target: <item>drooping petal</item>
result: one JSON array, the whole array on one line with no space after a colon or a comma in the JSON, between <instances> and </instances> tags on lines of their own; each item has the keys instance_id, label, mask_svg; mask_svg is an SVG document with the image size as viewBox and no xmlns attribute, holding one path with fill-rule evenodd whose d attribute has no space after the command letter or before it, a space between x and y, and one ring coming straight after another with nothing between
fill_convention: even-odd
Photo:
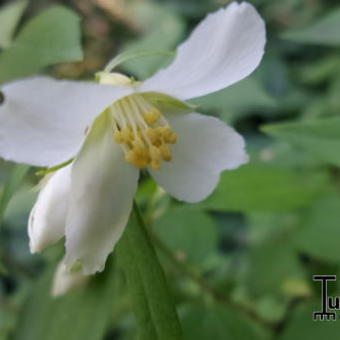
<instances>
[{"instance_id":1,"label":"drooping petal","mask_svg":"<svg viewBox=\"0 0 340 340\"><path fill-rule=\"evenodd\" d=\"M4 96L4 101L0 106L0 157L12 161L39 166L53 166L64 162L73 157L79 150L85 138L85 132L95 118L107 107L115 101L131 92L130 87L121 87L92 83L58 80L45 77L38 77L13 82L5 85L1 90Z\"/></svg>"},{"instance_id":2,"label":"drooping petal","mask_svg":"<svg viewBox=\"0 0 340 340\"><path fill-rule=\"evenodd\" d=\"M71 291L81 287L86 284L89 279L89 276L84 276L80 271L76 271L72 272L67 271L64 261L63 259L58 265L55 272L52 286L52 290L51 292L52 296L57 297L64 295Z\"/></svg>"},{"instance_id":3,"label":"drooping petal","mask_svg":"<svg viewBox=\"0 0 340 340\"><path fill-rule=\"evenodd\" d=\"M59 170L55 173L52 176L41 190L37 200L30 214L28 225L28 230L30 241L30 249L32 253L40 252L46 247L55 243L64 236L65 232L66 214L69 201L69 196L71 176L71 167L70 165Z\"/></svg>"},{"instance_id":4,"label":"drooping petal","mask_svg":"<svg viewBox=\"0 0 340 340\"><path fill-rule=\"evenodd\" d=\"M140 91L155 91L167 94L183 100L197 97L220 90L244 78L254 71L262 59L265 42L265 23L251 4L233 2L227 7L207 16L192 33L188 40L183 43L178 49L177 55L173 63L167 68L160 71L142 84Z\"/></svg>"},{"instance_id":5,"label":"drooping petal","mask_svg":"<svg viewBox=\"0 0 340 340\"><path fill-rule=\"evenodd\" d=\"M108 116L104 114L98 118L79 155L74 162L72 173L72 182L71 197L66 226L66 257L65 262L68 269L72 268L75 264L80 263L83 268L83 273L87 275L103 270L107 256L112 252L126 225L128 220L137 186L139 170L126 162L121 147L113 141L112 133Z\"/></svg>"},{"instance_id":6,"label":"drooping petal","mask_svg":"<svg viewBox=\"0 0 340 340\"><path fill-rule=\"evenodd\" d=\"M161 170L150 170L151 174L159 184L168 192L177 199L193 203L204 199L211 194L218 183L220 171L234 169L247 162L248 158L245 149L245 143L242 137L235 130L228 126L217 118L205 116L195 113L184 115L168 115L168 119L171 125L178 136L178 142L172 146L173 161L167 163L163 163Z\"/></svg>"}]
</instances>

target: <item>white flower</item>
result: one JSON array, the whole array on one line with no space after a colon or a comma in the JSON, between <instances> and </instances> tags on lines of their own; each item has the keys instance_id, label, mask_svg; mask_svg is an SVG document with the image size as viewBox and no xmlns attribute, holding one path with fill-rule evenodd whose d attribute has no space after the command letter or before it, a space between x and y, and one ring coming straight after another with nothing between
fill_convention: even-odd
<instances>
[{"instance_id":1,"label":"white flower","mask_svg":"<svg viewBox=\"0 0 340 340\"><path fill-rule=\"evenodd\" d=\"M245 3L232 3L226 8L211 14L199 24L187 41L182 44L173 63L142 83L136 83L123 75L101 74L101 84L70 81L61 81L40 77L13 82L3 87L4 100L0 108L0 154L3 158L17 162L51 167L72 159L71 164L55 172L41 191L30 217L29 228L31 251L36 252L66 236L66 251L65 264L68 270L78 263L82 264L83 274L90 274L103 269L107 257L120 237L127 223L136 191L140 168L146 168L159 185L177 199L189 202L197 202L207 197L217 185L220 173L224 170L234 169L247 161L244 140L239 134L216 118L204 116L194 112L175 112L173 105L186 110L190 107L181 101L200 96L222 89L246 77L258 66L263 54L265 42L265 27L263 21L252 5Z\"/></svg>"}]
</instances>

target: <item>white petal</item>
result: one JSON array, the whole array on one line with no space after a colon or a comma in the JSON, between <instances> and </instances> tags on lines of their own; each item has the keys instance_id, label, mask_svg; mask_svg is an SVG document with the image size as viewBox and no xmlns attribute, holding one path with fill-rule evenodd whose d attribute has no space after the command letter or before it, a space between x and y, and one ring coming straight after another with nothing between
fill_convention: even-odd
<instances>
[{"instance_id":1,"label":"white petal","mask_svg":"<svg viewBox=\"0 0 340 340\"><path fill-rule=\"evenodd\" d=\"M72 181L71 198L66 227L66 257L65 261L68 269L80 261L83 267L83 273L87 275L103 270L107 256L112 252L128 221L137 185L139 173L138 169L126 162L120 146L113 141L109 118L102 114L97 120L80 154L75 161L72 172Z\"/></svg>"},{"instance_id":2,"label":"white petal","mask_svg":"<svg viewBox=\"0 0 340 340\"><path fill-rule=\"evenodd\" d=\"M38 197L37 201L34 206L29 217L28 230L30 241L30 249L32 253L40 252L46 247L55 243L65 235L65 226L67 209L68 205L71 175L71 167L70 165L59 170L54 174L52 176L41 190Z\"/></svg>"},{"instance_id":3,"label":"white petal","mask_svg":"<svg viewBox=\"0 0 340 340\"><path fill-rule=\"evenodd\" d=\"M182 44L178 49L177 55L173 63L167 68L160 71L141 85L141 91L155 91L164 93L184 100L197 97L220 90L244 78L254 71L260 62L264 53L265 37L265 24L253 6L247 3L239 3L234 2L227 7L209 15L198 26L193 32L187 41Z\"/></svg>"},{"instance_id":4,"label":"white petal","mask_svg":"<svg viewBox=\"0 0 340 340\"><path fill-rule=\"evenodd\" d=\"M72 272L66 271L66 267L64 261L61 261L58 265L54 277L52 287L52 296L56 297L64 295L73 290L79 288L85 284L86 284L89 279L89 276L84 276L80 271Z\"/></svg>"},{"instance_id":5,"label":"white petal","mask_svg":"<svg viewBox=\"0 0 340 340\"><path fill-rule=\"evenodd\" d=\"M2 89L5 99L4 103L0 105L0 157L17 162L40 166L51 166L59 164L73 157L79 150L84 140L86 129L103 110L119 98L130 93L130 88L71 81L60 81L45 77L38 77L18 81L5 85Z\"/></svg>"},{"instance_id":6,"label":"white petal","mask_svg":"<svg viewBox=\"0 0 340 340\"><path fill-rule=\"evenodd\" d=\"M178 142L172 146L173 156L173 160L168 163L163 163L161 170L150 170L150 172L157 182L161 186L168 192L177 199L189 202L198 202L210 195L218 183L220 171L234 169L247 162L248 158L245 149L245 143L241 135L221 121L217 118L205 116L195 113L184 115L173 115L167 117L174 130L178 136Z\"/></svg>"}]
</instances>

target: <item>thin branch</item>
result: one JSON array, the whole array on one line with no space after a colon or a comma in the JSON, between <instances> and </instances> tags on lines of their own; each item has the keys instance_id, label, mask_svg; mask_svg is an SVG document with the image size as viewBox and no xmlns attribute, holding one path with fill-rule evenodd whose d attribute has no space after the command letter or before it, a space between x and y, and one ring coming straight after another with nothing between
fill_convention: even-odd
<instances>
[{"instance_id":1,"label":"thin branch","mask_svg":"<svg viewBox=\"0 0 340 340\"><path fill-rule=\"evenodd\" d=\"M233 308L238 310L242 313L266 327L273 329L277 326L273 323L263 319L252 309L248 308L247 306L241 305L230 299L230 297L219 291L210 286L203 277L191 268L186 262L182 260L177 258L173 252L158 236L153 230L148 229L150 236L157 247L168 259L177 270L181 272L187 276L192 280L207 294L217 302L221 302Z\"/></svg>"}]
</instances>

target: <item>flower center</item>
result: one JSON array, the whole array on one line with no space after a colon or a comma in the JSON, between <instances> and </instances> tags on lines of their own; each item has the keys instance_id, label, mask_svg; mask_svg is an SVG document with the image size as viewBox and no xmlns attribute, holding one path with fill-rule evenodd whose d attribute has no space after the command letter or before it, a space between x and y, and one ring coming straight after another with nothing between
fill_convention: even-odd
<instances>
[{"instance_id":1,"label":"flower center","mask_svg":"<svg viewBox=\"0 0 340 340\"><path fill-rule=\"evenodd\" d=\"M123 98L112 105L110 109L113 126L113 137L115 141L121 145L124 151L126 161L139 168L143 168L150 166L156 170L160 169L163 161L170 162L172 159L172 154L170 144L174 144L177 140L177 136L160 110L153 106L139 94L134 94Z\"/></svg>"}]
</instances>

